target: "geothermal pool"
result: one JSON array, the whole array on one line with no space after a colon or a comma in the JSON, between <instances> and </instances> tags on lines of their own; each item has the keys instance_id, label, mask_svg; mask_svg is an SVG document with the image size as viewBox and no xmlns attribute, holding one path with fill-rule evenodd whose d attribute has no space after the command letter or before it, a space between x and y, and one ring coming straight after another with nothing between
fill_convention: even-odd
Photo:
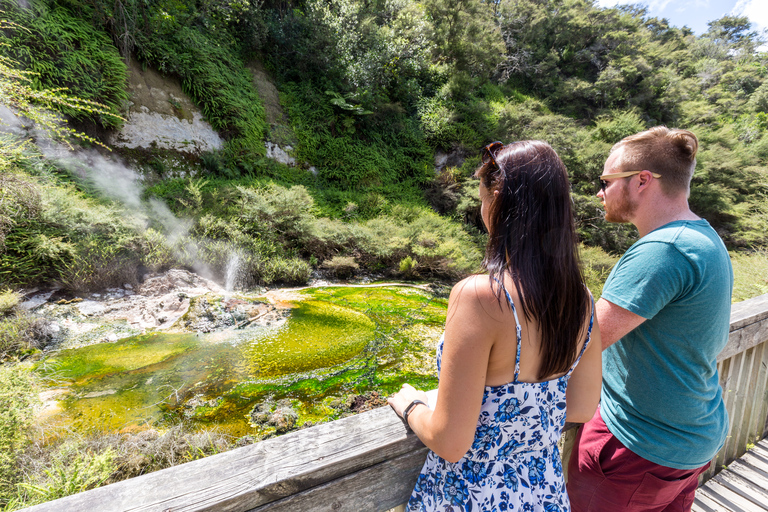
<instances>
[{"instance_id":1,"label":"geothermal pool","mask_svg":"<svg viewBox=\"0 0 768 512\"><path fill-rule=\"evenodd\" d=\"M48 387L44 393L48 405L40 422L80 432L121 432L151 427L160 428L186 420L196 429L215 429L238 437L252 435L260 437L344 416L367 403L380 406L384 397L407 381L427 389L436 388L435 347L444 326L447 299L418 288L400 286L311 288L290 294L283 320L266 325L235 320L232 326L210 332L149 332L109 342L56 351L39 361L35 368ZM223 307L231 297L205 296L211 307ZM264 301L261 296L237 295L241 303Z\"/></svg>"}]
</instances>

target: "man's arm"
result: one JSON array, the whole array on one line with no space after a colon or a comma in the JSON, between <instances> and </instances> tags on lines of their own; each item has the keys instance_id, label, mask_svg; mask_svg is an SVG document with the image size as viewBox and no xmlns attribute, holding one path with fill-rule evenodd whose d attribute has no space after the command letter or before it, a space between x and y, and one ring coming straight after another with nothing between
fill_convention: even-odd
<instances>
[{"instance_id":1,"label":"man's arm","mask_svg":"<svg viewBox=\"0 0 768 512\"><path fill-rule=\"evenodd\" d=\"M646 319L610 302L601 297L596 304L596 312L601 334L602 345L603 351L645 321Z\"/></svg>"}]
</instances>

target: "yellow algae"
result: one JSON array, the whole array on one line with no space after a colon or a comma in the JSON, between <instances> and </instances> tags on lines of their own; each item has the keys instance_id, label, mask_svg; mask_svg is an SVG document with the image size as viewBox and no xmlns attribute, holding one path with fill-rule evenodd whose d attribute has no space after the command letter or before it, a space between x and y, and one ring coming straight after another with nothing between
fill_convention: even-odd
<instances>
[{"instance_id":1,"label":"yellow algae","mask_svg":"<svg viewBox=\"0 0 768 512\"><path fill-rule=\"evenodd\" d=\"M258 336L250 342L247 353L251 372L255 377L266 378L330 367L344 362L359 354L373 338L375 333L375 325L365 314L344 307L319 301L303 301L294 309L287 323L276 329Z\"/></svg>"}]
</instances>

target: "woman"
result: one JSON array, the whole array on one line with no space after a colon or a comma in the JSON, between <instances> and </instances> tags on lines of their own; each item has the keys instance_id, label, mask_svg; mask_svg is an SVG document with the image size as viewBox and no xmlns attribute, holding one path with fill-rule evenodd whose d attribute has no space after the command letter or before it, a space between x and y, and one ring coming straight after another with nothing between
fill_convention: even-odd
<instances>
[{"instance_id":1,"label":"woman","mask_svg":"<svg viewBox=\"0 0 768 512\"><path fill-rule=\"evenodd\" d=\"M601 341L593 314L594 304L581 276L566 168L552 148L542 141L524 141L505 145L497 141L484 148L482 164L475 174L480 180L481 216L489 234L484 264L490 275L474 275L459 282L451 291L444 336L438 347L439 392L433 409L425 405L428 396L407 384L388 401L430 450L408 505L408 511L485 510L570 511L557 443L566 420L580 422L591 420L599 401L601 381Z\"/></svg>"}]
</instances>

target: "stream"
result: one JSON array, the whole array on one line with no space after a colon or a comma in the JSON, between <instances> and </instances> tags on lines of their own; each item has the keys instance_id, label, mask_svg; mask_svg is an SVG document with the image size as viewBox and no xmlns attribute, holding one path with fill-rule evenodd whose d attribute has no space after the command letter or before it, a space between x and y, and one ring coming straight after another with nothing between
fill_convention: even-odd
<instances>
[{"instance_id":1,"label":"stream","mask_svg":"<svg viewBox=\"0 0 768 512\"><path fill-rule=\"evenodd\" d=\"M127 286L85 296L60 296L56 290L27 293L23 307L48 321L53 340L35 364L35 370L45 383L38 423L49 431L102 432L128 432L167 427L186 421L195 430L214 429L236 437L249 436L260 438L348 415L386 404L385 397L406 381L427 389L436 388L435 349L444 324L448 297L429 286L388 283L360 285L333 285L321 282L303 289L280 289L233 292L184 269L150 276L136 289Z\"/></svg>"}]
</instances>

